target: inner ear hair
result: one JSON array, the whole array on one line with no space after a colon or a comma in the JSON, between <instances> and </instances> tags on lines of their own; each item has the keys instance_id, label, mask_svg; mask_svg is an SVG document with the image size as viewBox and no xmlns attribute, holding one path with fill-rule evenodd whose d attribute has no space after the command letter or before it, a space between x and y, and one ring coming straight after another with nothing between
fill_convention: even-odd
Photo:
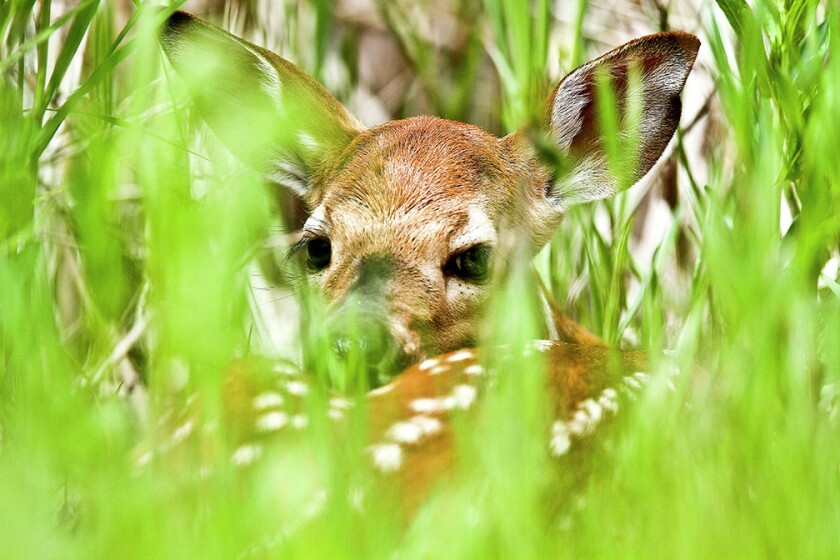
<instances>
[{"instance_id":1,"label":"inner ear hair","mask_svg":"<svg viewBox=\"0 0 840 560\"><path fill-rule=\"evenodd\" d=\"M554 162L558 166L547 189L547 199L560 211L574 204L610 197L634 184L646 174L661 156L677 128L681 113L680 95L697 54L701 42L693 35L679 30L642 37L626 44L574 70L559 83L546 102L545 130L553 146L559 153ZM629 165L618 166L624 176L615 176L608 160L607 143L613 140L602 129L602 115L598 115L599 103L612 96L621 141L633 140L631 145L623 145L618 155ZM627 130L629 107L640 108L636 130ZM612 89L607 95L599 94L599 87L606 83Z\"/></svg>"}]
</instances>

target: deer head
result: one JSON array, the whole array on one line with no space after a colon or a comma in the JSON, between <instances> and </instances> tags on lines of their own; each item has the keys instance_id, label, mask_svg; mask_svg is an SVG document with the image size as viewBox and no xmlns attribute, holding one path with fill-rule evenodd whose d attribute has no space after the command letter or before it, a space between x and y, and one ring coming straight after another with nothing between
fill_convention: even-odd
<instances>
[{"instance_id":1,"label":"deer head","mask_svg":"<svg viewBox=\"0 0 840 560\"><path fill-rule=\"evenodd\" d=\"M288 61L182 12L174 13L162 33L162 45L176 71L184 77L198 109L212 130L241 158L302 197L309 212L300 241L292 250L300 259L307 278L321 289L328 307L329 322L339 353L354 345L385 373L440 353L475 345L494 263L506 246L533 254L545 244L569 206L608 197L633 185L652 168L675 132L681 113L680 94L700 45L696 37L680 31L640 37L569 73L548 96L542 132L562 165L549 164L524 131L498 138L472 125L430 117L415 117L367 129L318 83ZM600 83L612 86L620 150L608 154L610 139L603 134ZM348 323L355 321L362 336L349 337Z\"/></svg>"}]
</instances>

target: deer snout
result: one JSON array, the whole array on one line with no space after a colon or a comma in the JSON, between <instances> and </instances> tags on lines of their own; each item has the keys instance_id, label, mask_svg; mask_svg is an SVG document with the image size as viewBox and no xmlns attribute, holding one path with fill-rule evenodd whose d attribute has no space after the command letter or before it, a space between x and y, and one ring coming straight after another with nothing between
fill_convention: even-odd
<instances>
[{"instance_id":1,"label":"deer snout","mask_svg":"<svg viewBox=\"0 0 840 560\"><path fill-rule=\"evenodd\" d=\"M390 308L390 292L393 282L394 265L392 260L386 256L375 255L363 258L358 266L357 278L349 290L331 312L327 320L326 329L332 341L333 352L350 366L360 368L366 375L370 386L378 386L388 382L390 378L408 365L409 359L391 330L388 312Z\"/></svg>"},{"instance_id":2,"label":"deer snout","mask_svg":"<svg viewBox=\"0 0 840 560\"><path fill-rule=\"evenodd\" d=\"M385 320L377 314L365 312L356 312L331 318L328 322L327 329L332 341L332 349L336 356L349 365L351 370L361 371L367 378L369 386L374 387L387 383L404 366L406 359L395 338L391 333Z\"/></svg>"}]
</instances>

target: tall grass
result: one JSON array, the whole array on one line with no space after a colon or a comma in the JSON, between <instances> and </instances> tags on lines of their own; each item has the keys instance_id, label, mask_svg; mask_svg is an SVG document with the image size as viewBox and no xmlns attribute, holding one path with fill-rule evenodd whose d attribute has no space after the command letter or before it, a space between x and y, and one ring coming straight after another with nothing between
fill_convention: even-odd
<instances>
[{"instance_id":1,"label":"tall grass","mask_svg":"<svg viewBox=\"0 0 840 560\"><path fill-rule=\"evenodd\" d=\"M714 125L681 131L656 183L669 192L668 219L653 257L636 252L634 230L644 225L644 184L610 201L572 211L535 265L568 313L613 344L636 344L649 351L659 372L681 369L676 395L656 376L640 401L622 409L619 423L594 445L586 477L576 477L578 465L561 463L559 475L541 442L545 408L539 377L513 373L540 370L528 357L512 365L473 423L455 419L465 478L438 491L408 524L397 518L358 466L363 457L360 429L338 443L319 425L291 451L282 449L243 473L231 466L225 426L218 426L222 377L230 362L267 345L249 304L249 264L263 256L265 233L280 227L265 185L200 128L179 82L166 74L154 31L168 14L138 2L134 6L89 0L66 9L49 1L13 0L0 4L0 520L4 558L370 557L734 557L831 558L840 555L840 243L840 47L832 39L840 30L840 12L827 0L745 3L727 0L702 7L703 67L712 73L716 92L708 108ZM587 58L589 2L571 5L573 38L559 39L563 28L549 2L489 0L457 4L469 37L455 50L441 50L412 26L411 2L379 2L382 18L398 42L418 88L438 114L465 119L483 105L472 93L486 90L477 72L495 68L502 103L481 120L509 131L529 123L555 77L549 72L558 57L566 70ZM289 31L283 51L322 78L339 49L353 44L353 33L340 26L325 1L283 3ZM538 333L539 312L530 275L514 273L495 304L489 339L522 343ZM139 469L137 451L150 442L165 445L190 395L201 395L196 414L211 427L203 441ZM302 338L307 363L335 385L354 390L342 365L327 361L318 321L310 321ZM262 25L256 3L231 3L226 11L257 29ZM359 487L372 491L362 515L342 498ZM320 488L329 490L319 517L307 518ZM700 161L691 140L702 133L709 137ZM661 5L649 30L671 19ZM313 29L309 38L291 40L303 29Z\"/></svg>"}]
</instances>

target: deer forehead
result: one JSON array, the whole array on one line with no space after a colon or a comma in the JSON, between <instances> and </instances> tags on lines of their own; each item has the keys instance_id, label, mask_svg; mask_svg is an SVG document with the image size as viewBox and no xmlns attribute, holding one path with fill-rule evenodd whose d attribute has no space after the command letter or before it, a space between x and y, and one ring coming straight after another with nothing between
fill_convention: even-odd
<instances>
[{"instance_id":1,"label":"deer forehead","mask_svg":"<svg viewBox=\"0 0 840 560\"><path fill-rule=\"evenodd\" d=\"M437 220L452 224L464 216L466 207L478 207L491 216L509 205L521 181L523 166L518 155L505 142L474 126L432 117L416 117L410 119L394 121L361 133L322 177L319 188L314 189L318 204L323 204L334 213L345 211L375 221L391 220L395 216L405 216L407 220Z\"/></svg>"},{"instance_id":2,"label":"deer forehead","mask_svg":"<svg viewBox=\"0 0 840 560\"><path fill-rule=\"evenodd\" d=\"M380 207L370 207L360 202L346 202L332 207L327 200L315 209L305 228L316 234L325 235L331 239L336 259L355 261L374 254L390 254L403 261L429 261L430 266L436 267L453 254L478 245L496 246L499 235L496 224L481 201L474 200L463 204L448 205L440 204L430 204L420 207L397 208L392 211L385 211Z\"/></svg>"}]
</instances>

